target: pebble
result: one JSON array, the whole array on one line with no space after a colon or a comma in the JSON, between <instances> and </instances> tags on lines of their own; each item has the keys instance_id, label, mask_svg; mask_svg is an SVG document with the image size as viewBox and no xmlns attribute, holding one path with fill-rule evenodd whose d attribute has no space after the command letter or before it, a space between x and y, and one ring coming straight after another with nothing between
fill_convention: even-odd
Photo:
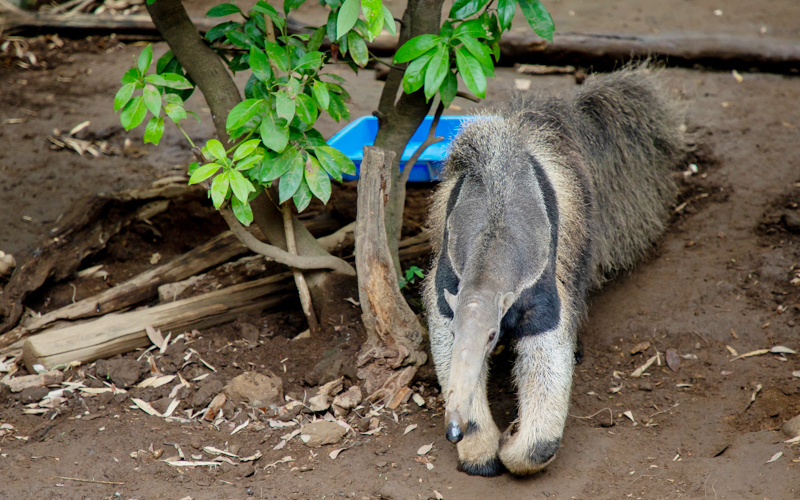
<instances>
[{"instance_id":1,"label":"pebble","mask_svg":"<svg viewBox=\"0 0 800 500\"><path fill-rule=\"evenodd\" d=\"M347 431L344 427L335 422L331 422L320 420L304 425L301 429L300 439L307 447L317 447L328 444L333 444L338 442L343 438Z\"/></svg>"},{"instance_id":2,"label":"pebble","mask_svg":"<svg viewBox=\"0 0 800 500\"><path fill-rule=\"evenodd\" d=\"M784 434L790 439L796 437L800 434L800 415L798 415L784 423L781 429Z\"/></svg>"}]
</instances>

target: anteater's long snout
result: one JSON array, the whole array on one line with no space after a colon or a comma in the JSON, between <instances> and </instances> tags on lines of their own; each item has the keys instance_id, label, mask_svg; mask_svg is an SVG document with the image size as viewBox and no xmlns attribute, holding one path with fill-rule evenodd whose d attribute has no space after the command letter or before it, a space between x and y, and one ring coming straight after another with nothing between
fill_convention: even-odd
<instances>
[{"instance_id":1,"label":"anteater's long snout","mask_svg":"<svg viewBox=\"0 0 800 500\"><path fill-rule=\"evenodd\" d=\"M446 438L452 443L457 443L465 437L469 422L473 397L478 386L486 356L485 342L480 342L476 339L461 339L455 338L453 347L450 370L449 385L446 395L446 410L445 414Z\"/></svg>"}]
</instances>

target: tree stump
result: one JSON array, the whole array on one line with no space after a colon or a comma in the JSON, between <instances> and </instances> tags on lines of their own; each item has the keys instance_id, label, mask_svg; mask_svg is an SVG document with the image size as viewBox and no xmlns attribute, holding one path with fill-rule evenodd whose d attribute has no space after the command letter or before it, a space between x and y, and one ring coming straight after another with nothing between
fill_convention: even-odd
<instances>
[{"instance_id":1,"label":"tree stump","mask_svg":"<svg viewBox=\"0 0 800 500\"><path fill-rule=\"evenodd\" d=\"M396 392L410 383L419 367L426 362L427 356L423 348L425 332L417 317L408 305L400 291L391 253L388 246L384 218L384 210L391 184L391 171L394 152L379 148L365 146L358 188L357 218L355 232L359 296L362 310L362 319L368 335L368 340L362 348L357 359L358 377L363 380L370 401L391 401Z\"/></svg>"}]
</instances>

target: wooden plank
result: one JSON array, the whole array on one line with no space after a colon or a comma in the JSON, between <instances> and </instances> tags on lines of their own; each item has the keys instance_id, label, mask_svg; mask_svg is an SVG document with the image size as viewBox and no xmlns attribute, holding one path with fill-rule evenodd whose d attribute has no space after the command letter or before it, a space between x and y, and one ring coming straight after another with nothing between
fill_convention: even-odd
<instances>
[{"instance_id":1,"label":"wooden plank","mask_svg":"<svg viewBox=\"0 0 800 500\"><path fill-rule=\"evenodd\" d=\"M242 314L274 307L296 296L291 273L283 273L260 280L245 283L196 297L126 313L108 314L95 320L72 326L47 330L28 339L23 346L23 360L30 371L34 364L42 364L46 369L76 361L83 363L124 353L151 344L144 329L149 326L168 332L178 333L192 329L205 328L230 321Z\"/></svg>"}]
</instances>

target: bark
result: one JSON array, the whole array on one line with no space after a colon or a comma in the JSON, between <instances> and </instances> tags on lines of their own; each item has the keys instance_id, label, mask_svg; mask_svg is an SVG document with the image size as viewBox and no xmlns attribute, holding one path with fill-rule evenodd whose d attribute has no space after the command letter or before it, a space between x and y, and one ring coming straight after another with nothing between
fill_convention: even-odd
<instances>
[{"instance_id":1,"label":"bark","mask_svg":"<svg viewBox=\"0 0 800 500\"><path fill-rule=\"evenodd\" d=\"M424 329L400 292L390 250L386 242L386 232L384 206L392 190L391 173L394 153L380 148L364 147L364 160L358 187L358 214L356 224L356 262L358 270L359 299L362 309L362 319L369 338L357 357L358 376L362 379L370 401L391 401L397 392L411 382L418 367L425 363L427 357L422 347Z\"/></svg>"},{"instance_id":2,"label":"bark","mask_svg":"<svg viewBox=\"0 0 800 500\"><path fill-rule=\"evenodd\" d=\"M422 90L410 95L403 93L397 100L397 93L401 86L405 64L401 67L393 67L388 74L378 107L379 129L374 146L394 151L395 155L391 171L392 188L389 192L386 207L386 220L387 238L396 274L401 272L397 249L402 229L402 220L406 191L405 184L402 180L399 165L404 148L429 111L431 103L426 101ZM410 0L404 14L398 42L398 47L413 37L430 33L439 33L443 0Z\"/></svg>"},{"instance_id":3,"label":"bark","mask_svg":"<svg viewBox=\"0 0 800 500\"><path fill-rule=\"evenodd\" d=\"M232 108L241 101L239 91L221 60L202 39L187 14L180 0L159 0L147 6L154 23L176 56L203 94L211 110L218 136L221 142L227 143L229 138L225 125L228 114ZM283 233L284 227L281 213L263 193L251 203L256 223L270 244L286 250L286 239ZM317 242L304 226L293 215L292 220L295 231L298 254L305 256L321 256L330 255ZM312 299L318 309L325 309L323 302L331 300L333 294L327 288L331 280L328 272L308 273L307 279ZM317 316L323 318L322 313Z\"/></svg>"}]
</instances>

